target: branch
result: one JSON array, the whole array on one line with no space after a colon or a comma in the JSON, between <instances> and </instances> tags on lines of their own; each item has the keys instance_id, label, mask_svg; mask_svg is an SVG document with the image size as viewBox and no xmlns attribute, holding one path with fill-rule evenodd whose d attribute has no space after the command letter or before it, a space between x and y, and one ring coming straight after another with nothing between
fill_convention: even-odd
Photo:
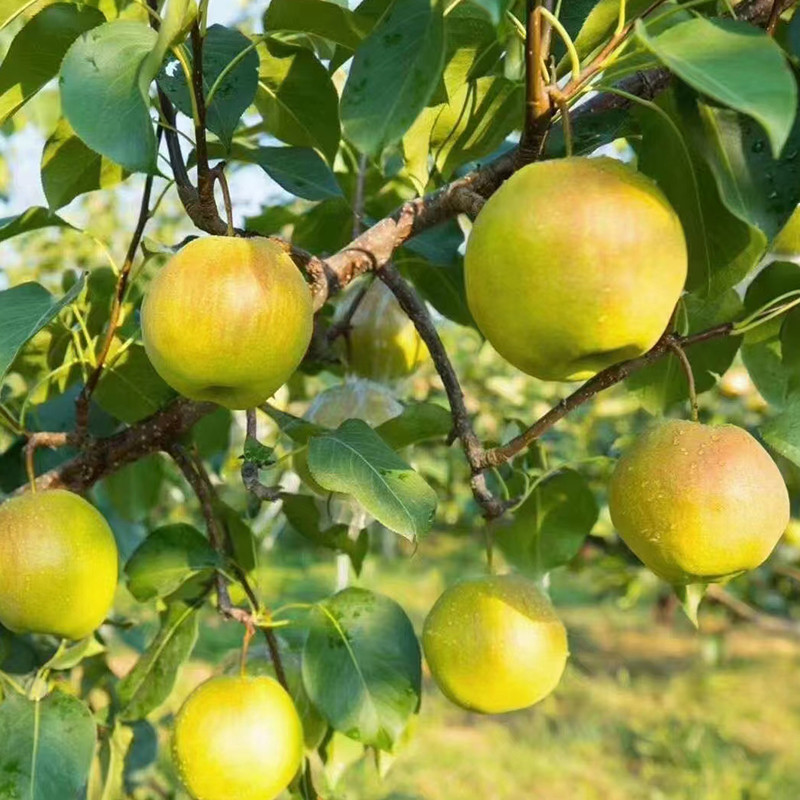
<instances>
[{"instance_id":1,"label":"branch","mask_svg":"<svg viewBox=\"0 0 800 800\"><path fill-rule=\"evenodd\" d=\"M146 178L142 195L138 219L118 278L105 336L94 368L76 401L76 426L75 437L78 442L84 441L87 432L91 398L102 375L109 352L120 323L122 305L128 288L133 263L147 223L151 216L149 207L154 178L152 174ZM160 142L163 129L160 125L157 131L157 147Z\"/></svg>"},{"instance_id":2,"label":"branch","mask_svg":"<svg viewBox=\"0 0 800 800\"><path fill-rule=\"evenodd\" d=\"M227 560L233 551L228 529L219 523L214 509L217 502L216 492L200 459L191 457L181 445L173 444L169 449L169 453L179 467L198 498L206 523L210 541L215 550ZM263 631L278 681L289 692L288 683L280 654L276 636L270 627L260 627L252 613L233 604L228 591L227 581L223 572L217 571L216 582L219 612L225 617L244 624L249 637L257 627ZM253 608L259 610L261 605L245 574L235 563L231 563L231 568L235 571L237 579L242 586Z\"/></svg>"},{"instance_id":3,"label":"branch","mask_svg":"<svg viewBox=\"0 0 800 800\"><path fill-rule=\"evenodd\" d=\"M726 608L736 616L768 632L782 635L786 635L796 638L800 638L800 625L790 620L762 613L758 611L717 584L710 584L707 588L706 596L710 599Z\"/></svg>"},{"instance_id":4,"label":"branch","mask_svg":"<svg viewBox=\"0 0 800 800\"><path fill-rule=\"evenodd\" d=\"M504 463L524 450L570 412L593 398L597 394L624 380L634 373L654 363L672 351L675 346L681 349L706 341L734 334L733 323L726 323L693 335L681 336L666 332L651 350L639 357L613 365L597 374L569 396L561 401L522 433L504 445L485 451L479 463L481 467L495 467Z\"/></svg>"}]
</instances>

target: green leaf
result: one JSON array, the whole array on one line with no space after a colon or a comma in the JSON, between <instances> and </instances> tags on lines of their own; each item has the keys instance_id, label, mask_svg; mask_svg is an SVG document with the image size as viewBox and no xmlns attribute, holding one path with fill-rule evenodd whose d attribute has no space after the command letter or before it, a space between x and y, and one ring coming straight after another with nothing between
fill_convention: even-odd
<instances>
[{"instance_id":1,"label":"green leaf","mask_svg":"<svg viewBox=\"0 0 800 800\"><path fill-rule=\"evenodd\" d=\"M221 558L203 534L189 524L174 524L157 528L140 545L125 565L128 587L132 595L142 603L156 597L166 597L178 589L185 581L201 572L213 570L222 566Z\"/></svg>"},{"instance_id":2,"label":"green leaf","mask_svg":"<svg viewBox=\"0 0 800 800\"><path fill-rule=\"evenodd\" d=\"M60 82L62 110L74 130L89 148L133 172L151 172L155 169L156 155L155 136L149 110L149 98L142 90L139 79L142 65L155 46L157 35L146 23L127 20L118 20L102 25L77 39L67 53L62 64Z\"/></svg>"},{"instance_id":3,"label":"green leaf","mask_svg":"<svg viewBox=\"0 0 800 800\"><path fill-rule=\"evenodd\" d=\"M503 18L506 12L513 4L514 0L472 0L475 4L485 9L489 14L494 25L498 25Z\"/></svg>"},{"instance_id":4,"label":"green leaf","mask_svg":"<svg viewBox=\"0 0 800 800\"><path fill-rule=\"evenodd\" d=\"M255 104L263 118L266 131L287 144L318 149L332 163L338 149L340 137L339 97L328 72L312 52L304 48L281 48L273 43L262 55L259 76L259 85L255 100Z\"/></svg>"},{"instance_id":5,"label":"green leaf","mask_svg":"<svg viewBox=\"0 0 800 800\"><path fill-rule=\"evenodd\" d=\"M81 700L60 691L55 691L42 700L32 701L13 693L8 694L0 706L0 739L3 743L0 753L0 796L9 800L62 800L82 796L88 779L96 737L96 727L89 710Z\"/></svg>"},{"instance_id":6,"label":"green leaf","mask_svg":"<svg viewBox=\"0 0 800 800\"><path fill-rule=\"evenodd\" d=\"M460 260L452 264L441 264L432 262L424 258L402 255L396 259L397 265L424 297L436 310L452 321L465 326L474 326L475 324L466 301L463 264Z\"/></svg>"},{"instance_id":7,"label":"green leaf","mask_svg":"<svg viewBox=\"0 0 800 800\"><path fill-rule=\"evenodd\" d=\"M800 466L800 394L794 392L788 399L780 413L763 424L760 430L761 435L767 444L796 465Z\"/></svg>"},{"instance_id":8,"label":"green leaf","mask_svg":"<svg viewBox=\"0 0 800 800\"><path fill-rule=\"evenodd\" d=\"M116 723L109 734L102 737L99 745L95 769L92 775L92 782L89 795L93 800L115 800L125 795L124 775L126 758L133 742L134 732L130 726Z\"/></svg>"},{"instance_id":9,"label":"green leaf","mask_svg":"<svg viewBox=\"0 0 800 800\"><path fill-rule=\"evenodd\" d=\"M5 241L19 235L48 227L61 227L75 229L72 225L46 208L37 206L30 208L18 215L0 218L0 242Z\"/></svg>"},{"instance_id":10,"label":"green leaf","mask_svg":"<svg viewBox=\"0 0 800 800\"><path fill-rule=\"evenodd\" d=\"M118 684L117 693L121 709L119 717L125 721L142 719L166 700L175 685L178 669L190 655L197 637L197 616L195 607L174 601L161 615L160 628L157 634L131 670Z\"/></svg>"},{"instance_id":11,"label":"green leaf","mask_svg":"<svg viewBox=\"0 0 800 800\"><path fill-rule=\"evenodd\" d=\"M153 414L174 398L175 392L157 374L146 355L143 345L136 343L128 348L118 359L112 358L104 370L94 395L94 399L103 410L124 422L131 424Z\"/></svg>"},{"instance_id":12,"label":"green leaf","mask_svg":"<svg viewBox=\"0 0 800 800\"><path fill-rule=\"evenodd\" d=\"M641 21L636 24L636 36L676 75L695 89L729 107L754 118L766 130L775 158L779 155L791 132L797 109L797 85L780 47L770 36L746 23L732 20L714 20L697 17L667 30L652 38Z\"/></svg>"},{"instance_id":13,"label":"green leaf","mask_svg":"<svg viewBox=\"0 0 800 800\"><path fill-rule=\"evenodd\" d=\"M169 0L164 9L155 45L142 64L139 75L139 83L142 94L147 97L150 85L160 71L165 57L185 29L188 22L186 18L188 14L196 17L197 9L194 3L189 0Z\"/></svg>"},{"instance_id":14,"label":"green leaf","mask_svg":"<svg viewBox=\"0 0 800 800\"><path fill-rule=\"evenodd\" d=\"M563 5L560 19L572 37L580 58L583 59L605 44L615 30L619 20L619 0L572 0ZM653 0L626 0L626 18L631 19L648 8ZM556 52L564 53L563 46L556 42Z\"/></svg>"},{"instance_id":15,"label":"green leaf","mask_svg":"<svg viewBox=\"0 0 800 800\"><path fill-rule=\"evenodd\" d=\"M375 433L394 450L400 450L411 445L427 440L443 438L449 435L453 426L452 418L448 410L434 403L422 402L407 404L400 415L386 421L375 429Z\"/></svg>"},{"instance_id":16,"label":"green leaf","mask_svg":"<svg viewBox=\"0 0 800 800\"><path fill-rule=\"evenodd\" d=\"M47 83L57 75L63 58L69 48L79 35L105 22L105 18L99 10L87 6L68 3L56 3L45 8L28 21L16 36L0 66L0 125L6 121Z\"/></svg>"},{"instance_id":17,"label":"green leaf","mask_svg":"<svg viewBox=\"0 0 800 800\"><path fill-rule=\"evenodd\" d=\"M359 574L368 548L369 537L367 530L361 530L356 538L350 538L347 525L335 524L323 529L320 511L316 499L308 495L284 494L282 498L282 510L292 528L313 544L348 555L357 574Z\"/></svg>"},{"instance_id":18,"label":"green leaf","mask_svg":"<svg viewBox=\"0 0 800 800\"><path fill-rule=\"evenodd\" d=\"M42 186L50 208L55 209L61 208L79 195L102 188L106 189L114 186L126 177L127 173L118 165L88 148L74 132L66 119L62 118L45 144L42 156L41 167Z\"/></svg>"},{"instance_id":19,"label":"green leaf","mask_svg":"<svg viewBox=\"0 0 800 800\"><path fill-rule=\"evenodd\" d=\"M386 527L412 540L428 532L432 527L437 501L436 492L362 420L352 419L346 421L334 431L312 438L309 443L308 462L313 478L326 490L351 494L373 516Z\"/></svg>"},{"instance_id":20,"label":"green leaf","mask_svg":"<svg viewBox=\"0 0 800 800\"><path fill-rule=\"evenodd\" d=\"M303 652L302 667L303 682L310 699L335 729L366 745L389 751L402 734L410 717L418 709L421 689L421 653L412 625L402 608L390 598L362 589L349 588L318 604Z\"/></svg>"},{"instance_id":21,"label":"green leaf","mask_svg":"<svg viewBox=\"0 0 800 800\"><path fill-rule=\"evenodd\" d=\"M446 51L443 78L445 93L440 102L445 102L469 80L473 80L489 73L496 65L502 55L502 47L495 28L487 11L476 4L463 2L450 11L445 18L445 29Z\"/></svg>"},{"instance_id":22,"label":"green leaf","mask_svg":"<svg viewBox=\"0 0 800 800\"><path fill-rule=\"evenodd\" d=\"M445 48L442 3L438 0L397 0L357 51L343 91L341 109L344 132L357 148L367 154L376 155L387 145L399 141L434 94L442 73Z\"/></svg>"},{"instance_id":23,"label":"green leaf","mask_svg":"<svg viewBox=\"0 0 800 800\"><path fill-rule=\"evenodd\" d=\"M232 545L234 562L246 573L252 571L257 566L257 542L251 527L243 519L241 514L235 509L222 501L218 501L214 507L219 519L226 528Z\"/></svg>"},{"instance_id":24,"label":"green leaf","mask_svg":"<svg viewBox=\"0 0 800 800\"><path fill-rule=\"evenodd\" d=\"M56 317L60 311L74 301L83 288L85 278L81 277L60 300L56 300L44 287L36 283L25 283L4 291L0 291L0 381L4 377L9 368L25 344Z\"/></svg>"},{"instance_id":25,"label":"green leaf","mask_svg":"<svg viewBox=\"0 0 800 800\"><path fill-rule=\"evenodd\" d=\"M800 201L800 167L797 162L797 154L800 147L800 117L795 121L783 157L777 160L772 157L761 128L749 118L734 111L698 101L697 106L703 135L702 150L713 173L723 201L730 211L741 219L761 229L769 239L773 239L789 219Z\"/></svg>"},{"instance_id":26,"label":"green leaf","mask_svg":"<svg viewBox=\"0 0 800 800\"><path fill-rule=\"evenodd\" d=\"M747 332L742 347L742 357L749 373L758 390L769 403L779 409L783 407L800 380L800 369L795 354L800 344L800 328L797 324L800 314L796 308L788 313L766 322ZM790 262L773 262L761 271L748 288L745 298L744 308L746 314L751 314L788 293L800 291L800 266Z\"/></svg>"},{"instance_id":27,"label":"green leaf","mask_svg":"<svg viewBox=\"0 0 800 800\"><path fill-rule=\"evenodd\" d=\"M301 445L307 444L312 437L325 433L328 430L322 426L309 422L303 419L282 411L268 404L265 408L267 414L278 426L283 434L289 437L295 443Z\"/></svg>"},{"instance_id":28,"label":"green leaf","mask_svg":"<svg viewBox=\"0 0 800 800\"><path fill-rule=\"evenodd\" d=\"M442 107L431 132L430 146L437 166L445 179L449 178L455 169L465 163L477 160L495 151L519 123L524 105L524 87L500 76L478 78L465 84L455 93L449 103Z\"/></svg>"},{"instance_id":29,"label":"green leaf","mask_svg":"<svg viewBox=\"0 0 800 800\"><path fill-rule=\"evenodd\" d=\"M234 143L230 155L231 159L259 165L276 183L295 196L314 201L342 197L342 192L331 169L318 153L310 148L296 147L250 147ZM211 146L208 153L213 154L217 151Z\"/></svg>"},{"instance_id":30,"label":"green leaf","mask_svg":"<svg viewBox=\"0 0 800 800\"><path fill-rule=\"evenodd\" d=\"M539 578L556 567L565 565L574 558L598 519L599 510L595 499L585 479L572 469L562 469L541 481L516 511L510 524L498 529L495 540L504 555L517 568Z\"/></svg>"},{"instance_id":31,"label":"green leaf","mask_svg":"<svg viewBox=\"0 0 800 800\"><path fill-rule=\"evenodd\" d=\"M224 77L207 108L206 121L208 129L219 137L226 149L230 146L234 132L242 115L254 100L258 84L259 59L255 49L251 49ZM222 71L242 52L252 44L251 40L237 30L220 25L212 25L208 29L203 48L203 84L206 97ZM177 108L187 116L192 117L192 108L190 95L183 70L176 58L170 57L159 74L158 83ZM190 48L186 53L191 64L192 53Z\"/></svg>"},{"instance_id":32,"label":"green leaf","mask_svg":"<svg viewBox=\"0 0 800 800\"><path fill-rule=\"evenodd\" d=\"M73 644L65 647L62 639L62 645L44 667L51 670L70 670L84 660L104 652L107 648L91 635Z\"/></svg>"},{"instance_id":33,"label":"green leaf","mask_svg":"<svg viewBox=\"0 0 800 800\"><path fill-rule=\"evenodd\" d=\"M355 14L342 5L326 0L272 0L267 9L264 19L264 28L269 33L286 32L312 34L336 43L350 50L355 50L361 41L366 28Z\"/></svg>"},{"instance_id":34,"label":"green leaf","mask_svg":"<svg viewBox=\"0 0 800 800\"><path fill-rule=\"evenodd\" d=\"M674 403L688 399L688 385L683 369L674 354L668 354L657 362L637 372L625 381L628 389L634 393L641 404L651 415L662 416ZM726 336L687 348L685 352L691 364L698 394L710 390L716 386L718 376L722 375L731 364L741 343L741 337ZM743 305L735 290L729 291L711 300L691 294L685 298L684 315L689 320L684 333L693 334L739 318Z\"/></svg>"},{"instance_id":35,"label":"green leaf","mask_svg":"<svg viewBox=\"0 0 800 800\"><path fill-rule=\"evenodd\" d=\"M36 4L40 0L0 0L0 29L4 28L9 24L14 21L17 17Z\"/></svg>"},{"instance_id":36,"label":"green leaf","mask_svg":"<svg viewBox=\"0 0 800 800\"><path fill-rule=\"evenodd\" d=\"M143 521L156 507L160 498L165 475L164 462L157 453L138 460L125 466L106 477L103 484L113 507L124 519L134 522Z\"/></svg>"},{"instance_id":37,"label":"green leaf","mask_svg":"<svg viewBox=\"0 0 800 800\"><path fill-rule=\"evenodd\" d=\"M682 132L686 113L691 115L693 99L670 91L659 98L658 105L667 117L648 107L633 111L641 127L642 138L638 148L640 170L655 179L679 215L687 241L689 264L687 289L711 297L719 296L737 284L758 262L766 247L766 238L761 231L731 213L721 199L712 173L704 159L698 155Z\"/></svg>"}]
</instances>

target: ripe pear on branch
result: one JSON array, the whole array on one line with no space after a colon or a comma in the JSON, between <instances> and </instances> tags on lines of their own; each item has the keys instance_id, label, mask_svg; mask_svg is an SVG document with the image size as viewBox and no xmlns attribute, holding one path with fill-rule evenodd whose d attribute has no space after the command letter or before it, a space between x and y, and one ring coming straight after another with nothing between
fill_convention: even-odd
<instances>
[{"instance_id":1,"label":"ripe pear on branch","mask_svg":"<svg viewBox=\"0 0 800 800\"><path fill-rule=\"evenodd\" d=\"M273 800L289 785L302 763L304 748L302 724L291 697L276 680L268 676L242 676L213 677L195 689L182 706L175 720L172 749L173 758L181 780L193 797L203 800Z\"/></svg>"},{"instance_id":2,"label":"ripe pear on branch","mask_svg":"<svg viewBox=\"0 0 800 800\"><path fill-rule=\"evenodd\" d=\"M498 575L461 581L445 591L435 603L424 624L423 645L426 659L437 685L450 700L466 709L489 714L501 713L521 709L539 702L555 688L563 673L568 655L566 631L548 599L534 582L517 575Z\"/></svg>"},{"instance_id":3,"label":"ripe pear on branch","mask_svg":"<svg viewBox=\"0 0 800 800\"><path fill-rule=\"evenodd\" d=\"M142 333L146 352L157 372L173 389L193 400L214 402L232 409L252 408L266 400L291 377L306 352L314 325L311 292L295 264L279 245L267 239L211 236L192 241L168 262L151 283L142 307Z\"/></svg>"},{"instance_id":4,"label":"ripe pear on branch","mask_svg":"<svg viewBox=\"0 0 800 800\"><path fill-rule=\"evenodd\" d=\"M584 380L612 364L641 355L652 347L664 331L683 289L687 273L687 248L678 216L654 182L620 162L609 158L567 158L531 164L515 173L487 202L476 219L466 249L465 274L468 305L481 331L502 357L527 374L546 380Z\"/></svg>"},{"instance_id":5,"label":"ripe pear on branch","mask_svg":"<svg viewBox=\"0 0 800 800\"><path fill-rule=\"evenodd\" d=\"M708 425L682 420L669 420L657 424L640 436L618 462L610 482L609 507L612 520L623 540L647 567L677 588L719 582L759 566L769 556L788 525L790 514L789 496L779 469L765 449L748 432L734 425Z\"/></svg>"}]
</instances>

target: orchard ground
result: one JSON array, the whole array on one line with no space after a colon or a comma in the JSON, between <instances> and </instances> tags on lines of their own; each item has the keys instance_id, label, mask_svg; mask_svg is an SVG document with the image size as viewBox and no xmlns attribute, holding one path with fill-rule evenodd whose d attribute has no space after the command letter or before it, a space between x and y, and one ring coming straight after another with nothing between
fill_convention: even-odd
<instances>
[{"instance_id":1,"label":"orchard ground","mask_svg":"<svg viewBox=\"0 0 800 800\"><path fill-rule=\"evenodd\" d=\"M337 800L601 800L795 800L800 794L797 752L800 741L800 701L796 679L800 658L800 641L767 634L748 624L731 625L721 611L706 607L702 614L703 633L697 634L679 611L669 625L654 623L654 607L661 585L647 576L633 608L601 589L606 567L591 567L579 572L555 572L551 594L569 631L571 657L563 680L555 693L533 708L503 716L483 717L460 710L441 696L426 671L422 708L410 741L400 752L380 785L371 759L346 765L348 758L358 758L358 748L344 746ZM387 594L404 605L419 632L426 612L444 587L461 574L480 574L484 568L468 534L438 537L422 544L415 556L368 559L359 584ZM190 663L183 668L177 689L155 718L173 714L189 691L221 666L234 670L241 639L237 629L209 617ZM278 604L322 596L336 584L333 560L314 562L297 550L287 566L260 569L259 581L268 601ZM122 649L111 662L127 670L135 652ZM168 748L162 748L161 776L169 775ZM156 800L159 794L137 793L136 800ZM257 647L251 657L251 665L264 658Z\"/></svg>"}]
</instances>

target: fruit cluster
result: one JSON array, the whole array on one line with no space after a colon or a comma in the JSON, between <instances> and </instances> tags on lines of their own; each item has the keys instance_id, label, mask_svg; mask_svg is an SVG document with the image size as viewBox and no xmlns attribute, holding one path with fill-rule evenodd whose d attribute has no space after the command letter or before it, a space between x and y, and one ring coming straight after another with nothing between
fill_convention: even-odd
<instances>
[{"instance_id":1,"label":"fruit cluster","mask_svg":"<svg viewBox=\"0 0 800 800\"><path fill-rule=\"evenodd\" d=\"M466 251L465 274L469 307L483 334L503 357L528 374L546 380L579 380L650 349L668 326L687 274L686 246L679 219L654 183L612 159L568 159L531 165L517 172L486 204L476 221ZM757 441L741 428L670 419L650 428L621 458L610 481L609 506L613 523L631 550L657 575L678 588L719 581L760 565L770 553L790 519L788 494L776 465ZM142 331L147 354L164 380L186 397L239 409L263 402L294 373L309 344L313 325L312 295L292 261L279 246L267 240L212 237L189 243L154 279L142 308ZM462 707L482 713L502 713L536 704L558 685L568 657L567 633L543 591L534 582L516 575L494 575L458 582L440 597L424 622L423 647L432 676L446 696ZM46 633L69 639L85 638L103 621L112 603L117 577L117 553L113 535L103 517L83 498L61 489L21 495L0 506L0 622L12 631ZM277 796L295 776L303 757L303 727L288 692L270 677L216 677L196 688L175 719L174 760L185 786L199 800L268 800ZM382 283L368 289L351 321L349 370L367 378L395 379L412 372L424 353L418 336ZM358 388L359 409L350 393L341 407L328 404L311 418L333 426L356 413L377 424L399 413L394 400L369 382ZM294 464L301 475L309 470L300 457Z\"/></svg>"}]
</instances>

